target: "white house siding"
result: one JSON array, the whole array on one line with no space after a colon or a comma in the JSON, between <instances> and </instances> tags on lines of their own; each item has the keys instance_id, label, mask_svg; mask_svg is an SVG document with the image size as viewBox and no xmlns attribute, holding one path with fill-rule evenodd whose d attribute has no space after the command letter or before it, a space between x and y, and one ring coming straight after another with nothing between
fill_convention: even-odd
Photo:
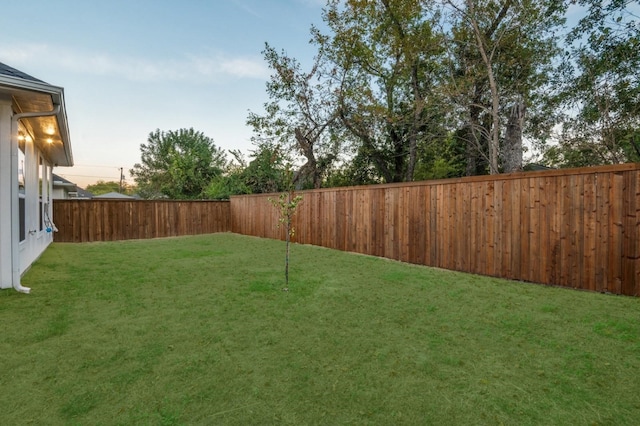
<instances>
[{"instance_id":1,"label":"white house siding","mask_svg":"<svg viewBox=\"0 0 640 426\"><path fill-rule=\"evenodd\" d=\"M13 272L12 263L12 210L13 206L11 189L12 185L11 173L13 169L11 151L11 129L12 101L10 96L4 96L0 93L0 288L8 288L12 287L12 276Z\"/></svg>"},{"instance_id":2,"label":"white house siding","mask_svg":"<svg viewBox=\"0 0 640 426\"><path fill-rule=\"evenodd\" d=\"M62 188L53 188L52 193L52 197L54 200L57 199L68 199L67 192Z\"/></svg>"},{"instance_id":3,"label":"white house siding","mask_svg":"<svg viewBox=\"0 0 640 426\"><path fill-rule=\"evenodd\" d=\"M53 234L46 231L44 224L45 214L41 210L47 203L49 217L51 217L51 200L50 202L52 168L29 138L24 142L24 164L18 167L17 144L17 136L12 133L12 103L10 98L0 98L0 288L11 288L15 279L14 274L22 275L28 268L42 253L53 240ZM14 271L14 264L12 250L12 241L19 240L21 223L12 224L12 213L19 217L21 208L13 202L13 194L10 188L18 182L12 175L17 175L19 168L24 175L24 194L17 197L24 199L24 238L19 242L17 267L19 271ZM16 211L12 212L15 207Z\"/></svg>"},{"instance_id":4,"label":"white house siding","mask_svg":"<svg viewBox=\"0 0 640 426\"><path fill-rule=\"evenodd\" d=\"M47 232L48 218L52 218L52 166L72 166L73 162L64 101L64 90L60 87L52 86L6 65L0 62L0 288L13 288L18 291L28 293L30 289L21 285L21 276L42 253L53 240L53 232Z\"/></svg>"},{"instance_id":5,"label":"white house siding","mask_svg":"<svg viewBox=\"0 0 640 426\"><path fill-rule=\"evenodd\" d=\"M20 274L24 273L28 268L42 253L53 240L53 232L46 232L44 208L46 204L49 209L48 214L51 218L51 175L52 169L40 152L29 139L26 140L24 153L25 157L24 172L25 176L25 239L19 243L20 261Z\"/></svg>"}]
</instances>

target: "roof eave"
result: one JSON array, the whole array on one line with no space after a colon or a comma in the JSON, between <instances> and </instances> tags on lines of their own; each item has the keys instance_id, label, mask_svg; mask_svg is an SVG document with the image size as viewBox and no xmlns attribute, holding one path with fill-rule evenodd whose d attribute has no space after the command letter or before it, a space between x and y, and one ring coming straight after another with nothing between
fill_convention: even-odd
<instances>
[{"instance_id":1,"label":"roof eave","mask_svg":"<svg viewBox=\"0 0 640 426\"><path fill-rule=\"evenodd\" d=\"M37 92L50 95L54 105L60 105L60 109L56 116L61 139L63 143L64 159L64 163L58 162L57 166L73 166L73 158L70 141L70 136L64 98L64 89L58 86L54 86L44 82L24 79L5 75L0 75L0 87L17 90Z\"/></svg>"}]
</instances>

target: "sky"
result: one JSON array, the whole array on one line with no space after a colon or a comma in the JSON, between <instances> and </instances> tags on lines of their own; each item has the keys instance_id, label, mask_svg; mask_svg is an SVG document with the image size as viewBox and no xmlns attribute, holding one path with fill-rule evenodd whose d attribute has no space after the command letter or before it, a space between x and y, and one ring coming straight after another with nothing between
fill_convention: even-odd
<instances>
[{"instance_id":1,"label":"sky","mask_svg":"<svg viewBox=\"0 0 640 426\"><path fill-rule=\"evenodd\" d=\"M214 140L215 145L226 150L239 149L247 155L252 148L250 128L245 124L249 111L260 113L268 98L264 87L270 73L261 54L266 42L307 64L311 63L315 50L309 43L311 24L322 27L322 0L30 0L3 3L0 18L0 61L52 85L63 87L75 166L71 168L57 167L54 172L83 187L99 180L118 181L122 167L128 184L134 183L128 172L140 159L140 145L146 143L149 133L157 129L164 131L193 128Z\"/></svg>"}]
</instances>

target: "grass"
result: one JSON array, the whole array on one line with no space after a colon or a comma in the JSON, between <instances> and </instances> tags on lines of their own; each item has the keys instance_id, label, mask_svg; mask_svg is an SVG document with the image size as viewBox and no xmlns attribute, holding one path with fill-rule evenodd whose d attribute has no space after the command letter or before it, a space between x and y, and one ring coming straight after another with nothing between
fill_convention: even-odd
<instances>
[{"instance_id":1,"label":"grass","mask_svg":"<svg viewBox=\"0 0 640 426\"><path fill-rule=\"evenodd\" d=\"M516 425L539 424L635 424L640 418L640 300L519 283L416 266L308 246L292 246L290 292L283 292L284 243L230 234L93 244L53 244L22 280L33 289L30 296L7 290L0 292L0 388L2 392L1 424L236 424L511 424Z\"/></svg>"}]
</instances>

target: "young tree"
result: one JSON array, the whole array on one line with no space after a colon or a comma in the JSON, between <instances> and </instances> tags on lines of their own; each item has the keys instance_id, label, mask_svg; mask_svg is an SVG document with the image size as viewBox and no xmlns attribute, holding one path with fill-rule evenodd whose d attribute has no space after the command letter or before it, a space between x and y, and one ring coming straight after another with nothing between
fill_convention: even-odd
<instances>
[{"instance_id":1,"label":"young tree","mask_svg":"<svg viewBox=\"0 0 640 426\"><path fill-rule=\"evenodd\" d=\"M279 216L278 221L278 226L285 226L285 241L286 245L285 256L285 286L282 291L289 291L289 269L290 247L290 242L295 233L293 225L293 218L298 206L302 200L302 196L296 195L293 182L293 174L288 166L286 171L287 181L287 190L280 194L277 199L269 198L273 206L278 209Z\"/></svg>"},{"instance_id":2,"label":"young tree","mask_svg":"<svg viewBox=\"0 0 640 426\"><path fill-rule=\"evenodd\" d=\"M141 144L141 163L136 163L130 171L136 182L141 196L145 198L196 199L206 197L205 190L213 178L221 174L226 164L224 151L216 147L212 139L191 128L165 132L158 130L150 133L146 144Z\"/></svg>"}]
</instances>

